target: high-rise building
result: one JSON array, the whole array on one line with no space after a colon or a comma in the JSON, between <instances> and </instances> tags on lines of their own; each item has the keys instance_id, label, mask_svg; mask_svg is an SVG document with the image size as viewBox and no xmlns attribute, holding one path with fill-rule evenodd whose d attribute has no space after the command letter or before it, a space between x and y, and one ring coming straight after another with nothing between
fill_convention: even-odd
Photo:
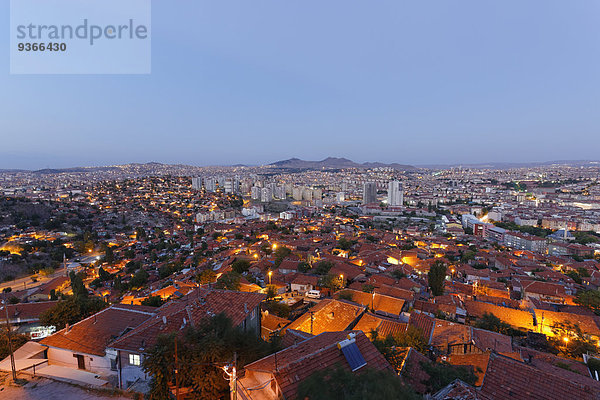
<instances>
[{"instance_id":1,"label":"high-rise building","mask_svg":"<svg viewBox=\"0 0 600 400\"><path fill-rule=\"evenodd\" d=\"M402 183L396 180L391 180L388 185L388 195L387 197L389 206L403 206L403 190Z\"/></svg>"},{"instance_id":2,"label":"high-rise building","mask_svg":"<svg viewBox=\"0 0 600 400\"><path fill-rule=\"evenodd\" d=\"M293 199L297 201L298 201L302 200L304 189L305 188L301 186L299 187L294 187L293 190Z\"/></svg>"},{"instance_id":3,"label":"high-rise building","mask_svg":"<svg viewBox=\"0 0 600 400\"><path fill-rule=\"evenodd\" d=\"M204 186L206 191L211 192L215 192L217 187L217 183L215 178L204 178Z\"/></svg>"},{"instance_id":4,"label":"high-rise building","mask_svg":"<svg viewBox=\"0 0 600 400\"><path fill-rule=\"evenodd\" d=\"M377 190L376 183L374 182L365 182L363 186L363 204L366 204L373 203L377 202Z\"/></svg>"},{"instance_id":5,"label":"high-rise building","mask_svg":"<svg viewBox=\"0 0 600 400\"><path fill-rule=\"evenodd\" d=\"M268 202L272 201L273 197L273 195L271 189L268 187L264 187L266 188L262 188L261 193L261 202Z\"/></svg>"},{"instance_id":6,"label":"high-rise building","mask_svg":"<svg viewBox=\"0 0 600 400\"><path fill-rule=\"evenodd\" d=\"M192 188L196 190L200 190L202 187L202 178L200 177L192 177Z\"/></svg>"}]
</instances>

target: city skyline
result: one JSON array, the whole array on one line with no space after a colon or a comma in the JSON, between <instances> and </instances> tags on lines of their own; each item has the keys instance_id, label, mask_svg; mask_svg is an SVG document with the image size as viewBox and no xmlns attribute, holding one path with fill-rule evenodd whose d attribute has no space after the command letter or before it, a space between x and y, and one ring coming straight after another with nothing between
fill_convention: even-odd
<instances>
[{"instance_id":1,"label":"city skyline","mask_svg":"<svg viewBox=\"0 0 600 400\"><path fill-rule=\"evenodd\" d=\"M600 140L597 130L600 120L596 111L600 93L598 25L595 17L600 5L591 2L574 5L556 1L504 2L500 5L467 1L430 7L417 3L385 2L370 6L336 2L295 5L270 2L261 4L153 3L153 62L151 75L18 76L8 74L8 39L0 42L6 73L0 74L3 145L0 154L0 169L32 169L119 164L150 161L196 165L258 165L294 157L316 161L328 157L346 157L357 162L376 161L414 165L595 159ZM9 4L0 5L0 17L8 21Z\"/></svg>"}]
</instances>

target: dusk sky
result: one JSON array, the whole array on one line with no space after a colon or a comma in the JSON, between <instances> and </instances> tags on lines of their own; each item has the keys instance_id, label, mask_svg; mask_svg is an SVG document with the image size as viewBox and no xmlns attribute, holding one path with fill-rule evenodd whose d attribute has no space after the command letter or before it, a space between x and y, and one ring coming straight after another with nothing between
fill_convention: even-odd
<instances>
[{"instance_id":1,"label":"dusk sky","mask_svg":"<svg viewBox=\"0 0 600 400\"><path fill-rule=\"evenodd\" d=\"M152 3L152 73L148 75L9 75L9 44L7 36L0 43L3 70L0 74L0 168L52 168L152 161L198 165L263 164L293 157L315 160L329 156L346 157L358 162L373 161L425 164L599 159L600 139L600 4L597 0L431 1L290 1L213 1L165 0ZM9 1L1 1L0 26L6 34L9 21Z\"/></svg>"}]
</instances>

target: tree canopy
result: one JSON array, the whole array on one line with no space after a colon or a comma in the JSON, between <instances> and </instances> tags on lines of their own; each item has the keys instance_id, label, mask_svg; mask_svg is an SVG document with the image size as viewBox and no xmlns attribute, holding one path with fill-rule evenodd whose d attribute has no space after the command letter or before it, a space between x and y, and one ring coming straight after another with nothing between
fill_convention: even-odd
<instances>
[{"instance_id":1,"label":"tree canopy","mask_svg":"<svg viewBox=\"0 0 600 400\"><path fill-rule=\"evenodd\" d=\"M92 297L78 298L74 296L70 296L66 300L62 300L49 309L43 312L40 316L40 324L48 326L55 326L59 330L65 327L67 323L74 324L87 317L96 313L106 307L107 305L103 300L97 297Z\"/></svg>"},{"instance_id":2,"label":"tree canopy","mask_svg":"<svg viewBox=\"0 0 600 400\"><path fill-rule=\"evenodd\" d=\"M511 325L501 320L493 314L487 312L474 324L478 328L496 332L503 334L511 334L512 330Z\"/></svg>"},{"instance_id":3,"label":"tree canopy","mask_svg":"<svg viewBox=\"0 0 600 400\"><path fill-rule=\"evenodd\" d=\"M443 261L437 260L432 265L428 274L428 281L431 291L434 296L438 296L443 295L444 291L444 283L446 276L447 270L447 266Z\"/></svg>"},{"instance_id":4,"label":"tree canopy","mask_svg":"<svg viewBox=\"0 0 600 400\"><path fill-rule=\"evenodd\" d=\"M396 375L390 372L367 369L358 373L353 373L346 369L339 367L331 370L318 371L300 383L298 391L298 399L321 400L411 400L421 399L418 395Z\"/></svg>"},{"instance_id":5,"label":"tree canopy","mask_svg":"<svg viewBox=\"0 0 600 400\"><path fill-rule=\"evenodd\" d=\"M235 271L231 271L225 273L220 276L216 283L215 287L219 289L232 290L236 291L240 289L241 285L240 283L241 279L241 275Z\"/></svg>"},{"instance_id":6,"label":"tree canopy","mask_svg":"<svg viewBox=\"0 0 600 400\"><path fill-rule=\"evenodd\" d=\"M223 373L220 366L232 361L235 352L237 356L238 369L272 352L275 348L270 344L251 334L246 333L237 328L232 326L231 321L223 314L219 314L194 327L188 326L177 338L177 352L180 387L187 387L192 389L192 399L220 399L228 397L228 383L223 377ZM149 352L143 363L144 371L152 376L150 387L149 398L158 400L169 398L169 391L168 386L174 383L175 357L175 334L159 336L157 343Z\"/></svg>"},{"instance_id":7,"label":"tree canopy","mask_svg":"<svg viewBox=\"0 0 600 400\"><path fill-rule=\"evenodd\" d=\"M583 291L579 291L574 299L575 303L576 303L591 310L595 313L600 315L600 291L596 290L585 290Z\"/></svg>"}]
</instances>

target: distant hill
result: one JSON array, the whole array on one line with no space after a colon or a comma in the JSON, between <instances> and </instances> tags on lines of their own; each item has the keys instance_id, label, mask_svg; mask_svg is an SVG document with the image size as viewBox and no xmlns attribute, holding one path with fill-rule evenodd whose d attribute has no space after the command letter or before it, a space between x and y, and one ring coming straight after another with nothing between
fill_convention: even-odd
<instances>
[{"instance_id":1,"label":"distant hill","mask_svg":"<svg viewBox=\"0 0 600 400\"><path fill-rule=\"evenodd\" d=\"M544 167L555 165L561 165L573 167L600 167L600 161L586 160L554 160L556 161L534 162L516 162L512 163L508 162L495 162L475 164L437 164L419 165L420 168L443 169L457 167L477 169L498 169L521 168Z\"/></svg>"},{"instance_id":2,"label":"distant hill","mask_svg":"<svg viewBox=\"0 0 600 400\"><path fill-rule=\"evenodd\" d=\"M368 162L361 164L345 158L329 157L319 161L308 161L297 158L291 158L291 159L274 162L268 165L276 168L297 169L315 169L330 168L334 169L343 168L359 168L363 169L368 168L389 167L399 170L412 170L416 169L414 166L395 163L389 164L374 162Z\"/></svg>"}]
</instances>

